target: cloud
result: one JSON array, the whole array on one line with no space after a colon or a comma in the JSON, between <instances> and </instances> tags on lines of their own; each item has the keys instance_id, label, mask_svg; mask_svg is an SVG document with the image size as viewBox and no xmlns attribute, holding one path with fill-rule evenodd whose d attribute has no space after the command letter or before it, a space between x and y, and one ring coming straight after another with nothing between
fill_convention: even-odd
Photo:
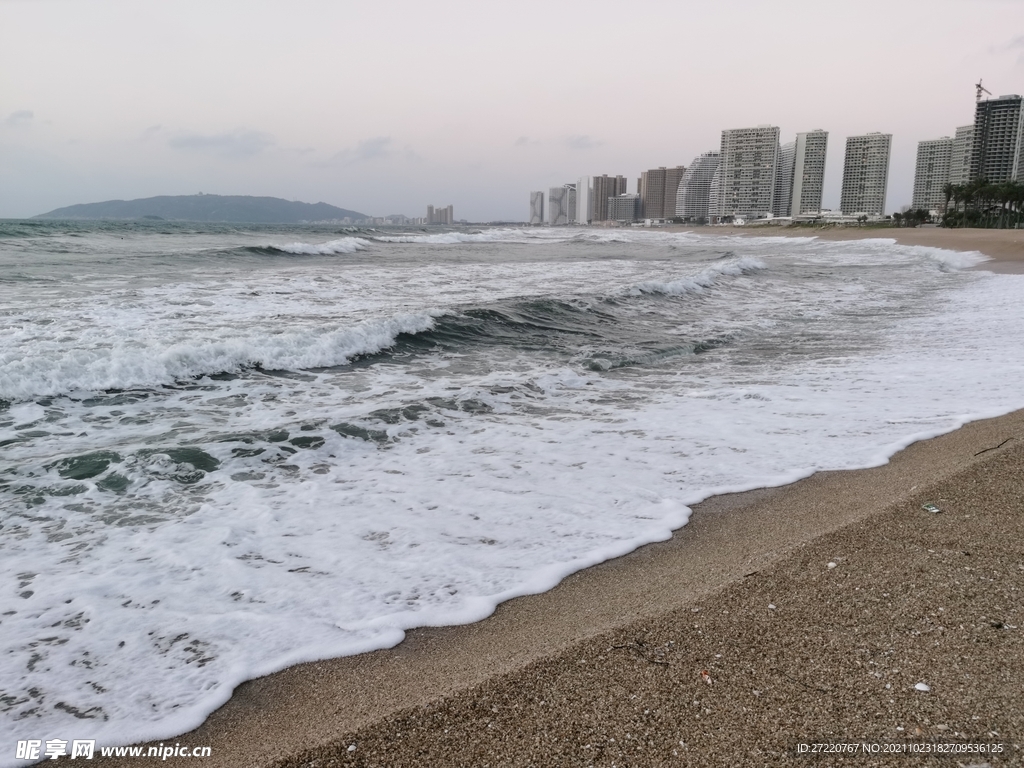
<instances>
[{"instance_id":1,"label":"cloud","mask_svg":"<svg viewBox=\"0 0 1024 768\"><path fill-rule=\"evenodd\" d=\"M576 135L565 138L564 142L567 147L571 149L584 150L595 148L601 145L602 142L595 140L588 135Z\"/></svg>"},{"instance_id":2,"label":"cloud","mask_svg":"<svg viewBox=\"0 0 1024 768\"><path fill-rule=\"evenodd\" d=\"M251 157L274 145L275 141L272 136L263 132L239 129L229 133L208 135L193 133L182 133L168 139L168 145L173 148L189 151L211 152L226 157Z\"/></svg>"},{"instance_id":3,"label":"cloud","mask_svg":"<svg viewBox=\"0 0 1024 768\"><path fill-rule=\"evenodd\" d=\"M319 167L349 166L401 157L408 161L417 161L421 159L414 150L408 147L399 150L390 136L379 136L362 140L353 147L341 150L325 161L312 164Z\"/></svg>"},{"instance_id":4,"label":"cloud","mask_svg":"<svg viewBox=\"0 0 1024 768\"><path fill-rule=\"evenodd\" d=\"M392 141L391 137L374 137L363 141L358 144L352 154L357 161L364 161L387 157L393 154L391 147Z\"/></svg>"},{"instance_id":5,"label":"cloud","mask_svg":"<svg viewBox=\"0 0 1024 768\"><path fill-rule=\"evenodd\" d=\"M513 146L518 147L524 147L542 144L539 140L532 139L527 136L521 136L514 142Z\"/></svg>"},{"instance_id":6,"label":"cloud","mask_svg":"<svg viewBox=\"0 0 1024 768\"><path fill-rule=\"evenodd\" d=\"M29 110L20 110L12 113L4 120L4 124L8 126L17 126L24 125L32 121L34 117L34 113Z\"/></svg>"}]
</instances>

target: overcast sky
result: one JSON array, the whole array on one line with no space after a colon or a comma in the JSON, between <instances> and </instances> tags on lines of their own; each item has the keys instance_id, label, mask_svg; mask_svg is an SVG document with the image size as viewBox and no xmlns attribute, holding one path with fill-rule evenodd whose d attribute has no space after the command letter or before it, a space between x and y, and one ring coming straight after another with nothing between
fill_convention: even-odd
<instances>
[{"instance_id":1,"label":"overcast sky","mask_svg":"<svg viewBox=\"0 0 1024 768\"><path fill-rule=\"evenodd\" d=\"M910 203L917 140L940 138L973 121L974 85L980 76L993 94L1024 93L1024 0L861 0L855 3L826 0L585 0L438 0L355 2L343 0L0 0L0 217L30 216L73 203L199 192L274 196L336 205L374 215L424 215L426 204L454 205L456 217L477 221L528 217L528 192L607 172L635 179L645 168L689 164L695 155L719 147L721 129L767 124L781 126L783 143L815 127L830 131L824 207L838 207L845 136L875 131L894 134L887 209Z\"/></svg>"}]
</instances>

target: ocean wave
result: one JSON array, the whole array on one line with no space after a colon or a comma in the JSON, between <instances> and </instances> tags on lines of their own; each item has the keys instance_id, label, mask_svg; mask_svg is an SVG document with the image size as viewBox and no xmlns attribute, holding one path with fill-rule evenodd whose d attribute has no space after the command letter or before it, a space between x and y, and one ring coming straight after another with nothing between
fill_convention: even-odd
<instances>
[{"instance_id":1,"label":"ocean wave","mask_svg":"<svg viewBox=\"0 0 1024 768\"><path fill-rule=\"evenodd\" d=\"M400 334L417 334L432 329L436 318L444 313L438 310L365 321L353 326L321 331L306 330L279 334L265 334L200 342L177 342L164 346L119 344L112 347L76 350L60 356L17 357L0 352L0 400L18 401L79 391L93 392L117 389L136 389L171 385L205 375L240 372L251 368L297 371L343 365L357 357L380 352L393 346Z\"/></svg>"},{"instance_id":2,"label":"ocean wave","mask_svg":"<svg viewBox=\"0 0 1024 768\"><path fill-rule=\"evenodd\" d=\"M626 292L631 295L650 294L679 295L702 292L716 283L718 279L724 276L737 277L757 272L768 268L762 260L751 257L740 257L740 258L716 263L695 275L671 281L646 281L633 286Z\"/></svg>"},{"instance_id":3,"label":"ocean wave","mask_svg":"<svg viewBox=\"0 0 1024 768\"><path fill-rule=\"evenodd\" d=\"M344 237L338 239L318 244L313 244L298 242L281 245L274 244L268 245L266 249L297 255L325 255L350 254L364 249L371 245L370 241L356 237Z\"/></svg>"},{"instance_id":4,"label":"ocean wave","mask_svg":"<svg viewBox=\"0 0 1024 768\"><path fill-rule=\"evenodd\" d=\"M991 260L989 257L977 251L970 251L962 252L930 247L916 246L914 250L922 250L927 258L939 264L941 268L949 270L959 270L972 268Z\"/></svg>"},{"instance_id":5,"label":"ocean wave","mask_svg":"<svg viewBox=\"0 0 1024 768\"><path fill-rule=\"evenodd\" d=\"M444 232L420 235L383 235L372 238L380 242L401 244L402 243L447 244L477 243L496 242L524 242L530 238L521 230L497 229L478 232Z\"/></svg>"}]
</instances>

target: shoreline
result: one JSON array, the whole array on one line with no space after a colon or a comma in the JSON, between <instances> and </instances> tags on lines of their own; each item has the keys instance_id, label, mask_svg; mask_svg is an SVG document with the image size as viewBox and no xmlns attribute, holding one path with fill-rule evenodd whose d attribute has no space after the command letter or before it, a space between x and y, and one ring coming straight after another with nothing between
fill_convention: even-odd
<instances>
[{"instance_id":1,"label":"shoreline","mask_svg":"<svg viewBox=\"0 0 1024 768\"><path fill-rule=\"evenodd\" d=\"M756 581L757 574L785 567L833 536L854 536L849 552L868 549L873 543L856 528L884 517L926 487L934 487L962 473L978 472L1024 443L1024 409L998 418L972 422L953 432L908 446L880 468L823 472L789 485L714 497L694 506L690 521L665 542L647 545L626 555L574 573L550 591L501 603L491 617L470 625L411 630L396 648L294 666L238 686L229 701L195 730L163 742L212 747L211 766L308 766L314 756L344 764L410 764L385 760L383 754L346 750L351 738L394 746L398 725L431 713L437 722L417 735L423 749L444 747L451 756L433 764L470 764L468 755L455 756L454 745L437 740L447 731L466 733L467 722L449 713L476 700L481 689L498 686L526 699L532 695L538 665L566 666L566 654L648 622L663 622L712 598L730 601ZM817 237L829 240L888 238L903 244L979 252L994 259L975 268L1000 272L1024 272L1024 230L842 229L787 231L780 228L676 228L672 230L714 235ZM515 728L526 742L551 728L536 711ZM526 758L511 749L492 764L520 764ZM640 674L634 681L615 681L616 690L634 685L641 691L646 684ZM131 759L106 758L104 765L130 765ZM1024 724L1013 720L1018 740L1024 733ZM792 633L777 640L784 645L798 640ZM870 731L838 735L868 738ZM1024 615L1010 622L1024 627ZM1009 444L989 450L1010 436ZM788 696L804 692L798 685Z\"/></svg>"},{"instance_id":2,"label":"shoreline","mask_svg":"<svg viewBox=\"0 0 1024 768\"><path fill-rule=\"evenodd\" d=\"M908 578L905 573L893 579L892 570L901 564L863 556L880 542L869 532L874 523L892 517L895 509L911 510L923 525L955 518L921 513L919 496L966 473L985 476L1000 462L1024 456L1024 409L1001 417L972 422L955 431L908 446L880 468L822 472L790 485L713 497L695 506L689 523L667 540L573 574L551 591L502 603L491 617L471 625L413 630L396 648L295 666L239 686L230 700L196 730L164 742L213 747L205 766L305 766L315 763L402 765L399 733L418 734L406 748L440 750L432 765L464 764L481 759L457 751L471 746L482 716L452 713L477 706L482 691L504 690L505 701L537 702L538 667L579 673L574 657L588 648L589 658L608 660L607 644L667 622L674 638L687 636L678 618L714 605L731 603L760 583L763 574L800 567L799 561L837 537L850 540L828 558L838 558L840 566L859 559L858 568L871 575L884 563L894 591ZM560 723L541 710L517 715L517 736L491 764L524 764L532 736L552 730ZM661 666L648 660L613 683L614 692L640 695L651 688L647 677ZM806 634L806 626L792 625L774 642L784 649ZM627 639L618 664L645 654L650 646ZM772 602L790 604L798 590L769 588ZM1016 627L1024 625L1019 602L999 620ZM1017 663L1024 665L1020 632L1006 632L1007 641L1017 642ZM786 725L789 739L823 735ZM999 728L1008 716L1019 740L1024 723L1002 712ZM881 738L870 730L859 733L834 733L835 737ZM880 618L882 629L905 622L900 615ZM613 695L599 673L597 697ZM1024 493L1024 473L1017 472L1017 506ZM697 667L717 664L714 654L702 657ZM107 758L103 765L129 765L132 760ZM1019 583L1024 591L1024 557L1020 558ZM794 684L786 697L808 692ZM700 681L686 696L706 691ZM368 746L348 752L352 740ZM570 688L588 682L569 677ZM815 567L813 578L819 578L824 561ZM759 699L743 703L751 712ZM612 715L610 729L624 716ZM821 597L807 599L812 610ZM464 734L453 742L445 733ZM701 669L686 672L691 680ZM428 725L409 725L427 718ZM958 664L945 658L936 664ZM889 536L880 543L896 545Z\"/></svg>"},{"instance_id":3,"label":"shoreline","mask_svg":"<svg viewBox=\"0 0 1024 768\"><path fill-rule=\"evenodd\" d=\"M973 268L1012 275L1024 273L1024 230L1002 229L948 229L936 227L898 228L821 227L745 226L716 226L690 227L682 225L671 225L665 231L684 232L700 235L718 235L760 237L813 237L829 241L845 241L867 239L892 239L901 245L930 247L958 251L976 251L992 259Z\"/></svg>"}]
</instances>

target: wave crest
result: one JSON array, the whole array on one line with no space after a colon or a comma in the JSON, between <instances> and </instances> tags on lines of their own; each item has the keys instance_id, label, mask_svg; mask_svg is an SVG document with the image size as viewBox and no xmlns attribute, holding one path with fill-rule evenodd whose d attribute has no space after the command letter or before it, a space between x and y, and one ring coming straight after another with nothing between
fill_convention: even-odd
<instances>
[{"instance_id":1,"label":"wave crest","mask_svg":"<svg viewBox=\"0 0 1024 768\"><path fill-rule=\"evenodd\" d=\"M380 352L393 346L399 334L417 334L433 329L435 318L445 313L439 310L365 321L352 326L318 332L309 330L277 334L265 334L203 342L180 342L161 347L148 345L82 349L61 358L36 357L7 360L0 353L0 399L18 401L79 391L97 391L147 388L168 385L206 375L238 372L250 368L297 371L343 365L357 357Z\"/></svg>"},{"instance_id":2,"label":"wave crest","mask_svg":"<svg viewBox=\"0 0 1024 768\"><path fill-rule=\"evenodd\" d=\"M647 294L682 295L689 293L699 293L715 284L719 278L724 276L735 277L754 273L766 269L766 264L759 259L750 257L740 257L740 258L715 264L692 276L672 281L648 281L635 285L627 292L632 295Z\"/></svg>"},{"instance_id":3,"label":"wave crest","mask_svg":"<svg viewBox=\"0 0 1024 768\"><path fill-rule=\"evenodd\" d=\"M313 244L298 242L282 245L272 244L267 246L267 249L297 255L325 255L348 254L354 253L371 245L370 241L356 237L345 237L319 244Z\"/></svg>"}]
</instances>

